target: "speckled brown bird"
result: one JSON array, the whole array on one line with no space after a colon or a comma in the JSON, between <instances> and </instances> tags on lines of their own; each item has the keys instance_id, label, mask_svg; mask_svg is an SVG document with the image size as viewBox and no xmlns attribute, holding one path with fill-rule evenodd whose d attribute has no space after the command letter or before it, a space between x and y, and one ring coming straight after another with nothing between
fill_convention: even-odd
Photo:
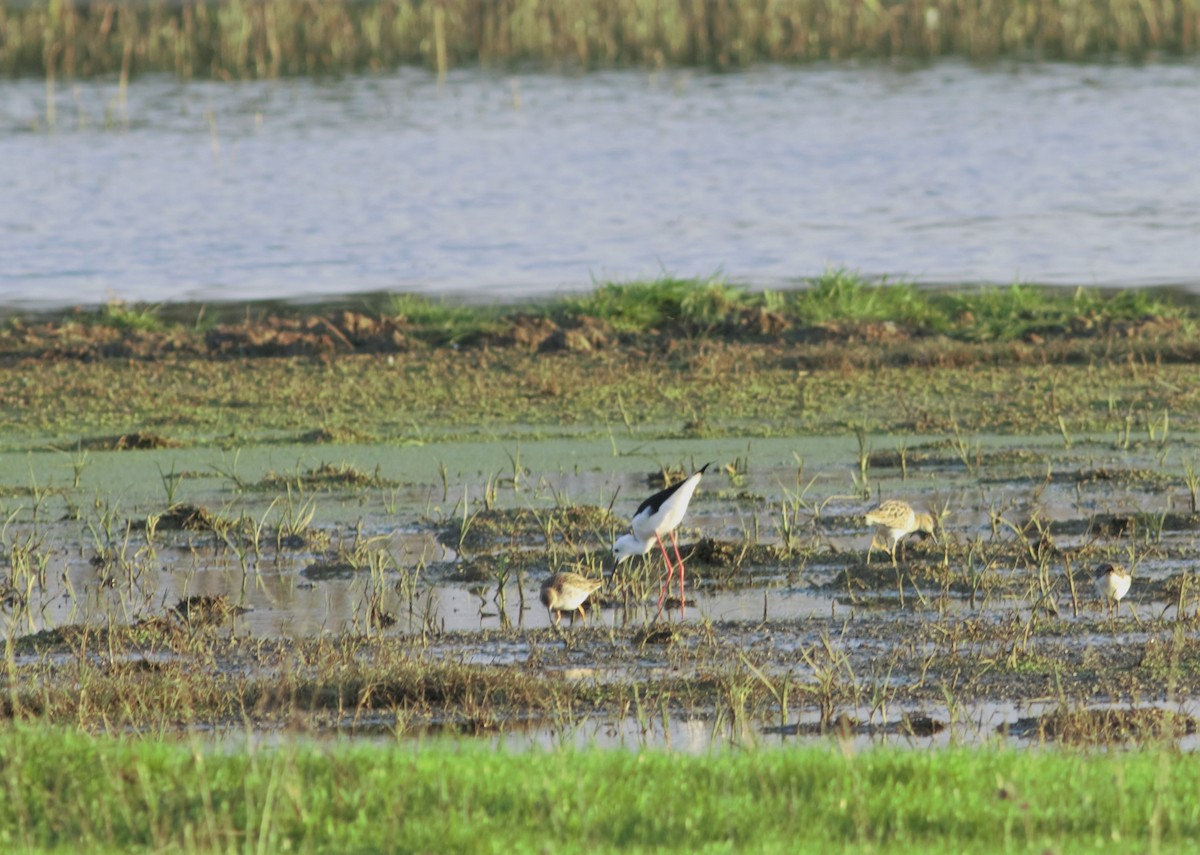
<instances>
[{"instance_id":1,"label":"speckled brown bird","mask_svg":"<svg viewBox=\"0 0 1200 855\"><path fill-rule=\"evenodd\" d=\"M868 523L877 526L881 531L885 529L888 542L887 551L894 565L896 562L896 547L908 536L915 533L932 536L935 534L934 521L930 514L916 511L905 501L892 499L884 502L866 512L865 518Z\"/></svg>"},{"instance_id":2,"label":"speckled brown bird","mask_svg":"<svg viewBox=\"0 0 1200 855\"><path fill-rule=\"evenodd\" d=\"M559 624L562 612L573 612L577 609L586 624L586 613L582 605L592 593L602 585L602 580L588 578L573 572L561 572L553 575L542 586L540 592L540 601L555 617L555 625Z\"/></svg>"}]
</instances>

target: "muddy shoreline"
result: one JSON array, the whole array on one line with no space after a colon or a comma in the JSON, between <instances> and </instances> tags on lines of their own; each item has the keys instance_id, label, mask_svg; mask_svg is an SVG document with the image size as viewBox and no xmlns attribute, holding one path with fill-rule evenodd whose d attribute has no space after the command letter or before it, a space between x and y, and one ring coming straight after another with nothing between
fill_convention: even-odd
<instances>
[{"instance_id":1,"label":"muddy shoreline","mask_svg":"<svg viewBox=\"0 0 1200 855\"><path fill-rule=\"evenodd\" d=\"M263 730L414 735L435 730L654 745L702 732L709 742L780 741L828 732L863 740L1059 739L1090 744L1167 738L1190 746L1200 692L1198 446L1197 344L1186 321L1161 317L1040 328L1007 342L970 341L871 321L792 326L750 311L703 331L684 325L629 333L598 322L516 315L455 341L394 318L346 312L145 329L63 320L10 323L1 334L0 580L8 657L2 713L111 730ZM655 616L660 567L645 561L615 573L607 548L642 496L704 462L713 462L682 533L691 578L686 618ZM896 566L870 544L865 507L901 496L939 517L939 541L912 545ZM536 600L539 581L561 569L606 579L588 622L554 628ZM1134 589L1115 617L1097 601L1090 574L1105 561L1133 566Z\"/></svg>"}]
</instances>

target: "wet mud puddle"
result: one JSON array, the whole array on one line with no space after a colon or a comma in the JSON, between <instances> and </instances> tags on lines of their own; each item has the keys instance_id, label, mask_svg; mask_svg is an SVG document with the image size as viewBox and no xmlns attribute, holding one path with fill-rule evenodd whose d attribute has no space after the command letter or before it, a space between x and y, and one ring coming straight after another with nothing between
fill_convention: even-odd
<instances>
[{"instance_id":1,"label":"wet mud puddle","mask_svg":"<svg viewBox=\"0 0 1200 855\"><path fill-rule=\"evenodd\" d=\"M1200 695L1195 624L1200 592L1191 572L1199 552L1190 438L1173 436L1171 446L1003 437L842 440L815 438L745 441L660 440L623 448L616 442L524 442L516 451L485 443L414 449L371 446L252 449L238 459L236 477L218 452L171 449L95 454L79 479L58 454L35 454L3 475L3 617L17 672L65 682L83 657L148 663L149 670L192 667L200 656L236 689L288 677L351 690L321 659L339 644L354 667L394 687L395 696L327 706L317 689L302 707L313 731L406 732L445 728L534 743L564 740L696 747L731 741L780 742L826 732L865 742L1042 739L1109 742L1150 738L1195 739L1190 710ZM679 533L688 579L683 608L675 592L659 613L662 555L615 566L609 548L642 498L704 462L712 462ZM861 515L881 498L902 498L938 519L936 538L906 541L894 564ZM555 621L537 599L541 582L560 570L605 580L582 614ZM1106 562L1133 569L1132 591L1115 613L1100 602L1091 577ZM268 731L298 712L292 699L259 700L258 726ZM79 626L108 631L107 649L79 648ZM450 670L478 688L430 691ZM193 724L222 727L222 714L197 704ZM415 667L425 681L418 691L396 676Z\"/></svg>"}]
</instances>

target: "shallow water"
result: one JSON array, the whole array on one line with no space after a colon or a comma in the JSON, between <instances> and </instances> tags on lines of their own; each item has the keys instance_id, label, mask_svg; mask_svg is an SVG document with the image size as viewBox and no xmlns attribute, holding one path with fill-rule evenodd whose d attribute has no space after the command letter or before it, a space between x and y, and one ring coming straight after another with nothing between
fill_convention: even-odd
<instances>
[{"instance_id":1,"label":"shallow water","mask_svg":"<svg viewBox=\"0 0 1200 855\"><path fill-rule=\"evenodd\" d=\"M848 616L845 591L829 585L857 563L872 538L860 515L879 496L903 496L919 507L946 508L945 537L957 544L1012 536L1002 526L993 534L993 514L1016 522L1036 511L1057 528L1054 541L1064 548L1104 539L1088 522L1095 514L1185 514L1189 499L1179 480L1167 489L1135 480L1076 483L1076 472L1160 471L1176 480L1192 439L1176 433L1174 451L1116 448L1108 441L1079 439L1068 451L1057 438L972 437L977 454L1021 449L1039 456L1035 462L985 461L973 472L947 448L937 450L929 438L905 437L910 456L933 455L910 465L907 479L895 468L872 468L872 499L857 492L857 441L820 437L758 440L524 441L518 449L485 442L398 446L267 446L232 453L210 448L92 453L75 489L69 454L48 451L5 455L0 470L0 507L6 551L27 541L46 560L46 585L36 585L29 610L6 614L18 633L82 621L132 621L159 613L185 596L223 594L246 610L233 621L239 632L265 637L304 637L364 628L372 595L397 619L391 633L547 627L551 618L537 600L542 576L461 578L459 562L513 549L508 537L460 555L452 535L440 531L488 506L546 512L567 504L605 507L626 518L652 488L645 478L663 462L694 466L699 453L715 462L694 499L680 537L685 550L702 536L775 545L786 539L785 512L795 538L815 551L802 567L759 567L723 585L720 569L693 564L688 585L688 622L745 625L769 621ZM160 531L151 542L134 527L168 505L163 473L183 473L170 498L200 505L228 520L251 519L265 531L258 551L211 532ZM1190 525L1165 526L1156 534L1143 519L1137 570L1139 580L1163 579L1187 570L1196 539ZM267 473L299 473L326 463L380 474L387 486L287 494L253 487ZM654 617L654 596L639 604L590 610L595 625L628 626ZM315 544L275 549L274 527L312 516L308 528L326 537ZM322 571L360 543L389 557L385 566ZM582 571L613 573L606 545L598 543L595 561ZM93 559L103 546L120 556L110 573L99 573ZM934 594L910 588L908 608L933 608ZM877 593L883 608L895 608L900 593L891 587ZM887 452L894 440L878 436L870 447ZM511 479L515 454L524 464L515 487ZM651 552L649 574L658 575L662 559ZM939 608L968 609L965 597ZM520 547L536 556L545 549L535 544Z\"/></svg>"},{"instance_id":2,"label":"shallow water","mask_svg":"<svg viewBox=\"0 0 1200 855\"><path fill-rule=\"evenodd\" d=\"M723 273L737 282L784 287L831 267L934 283L966 281L1200 287L1200 178L1193 141L1200 137L1200 64L1068 65L998 63L984 68L948 61L920 69L870 65L762 68L731 74L623 71L568 76L455 71L443 84L422 70L341 79L224 83L137 79L121 102L115 82L62 83L54 92L55 124L48 127L47 86L35 80L6 81L0 95L0 305L35 307L105 301L292 299L383 290L449 293L486 300L587 290L596 278Z\"/></svg>"},{"instance_id":3,"label":"shallow water","mask_svg":"<svg viewBox=\"0 0 1200 855\"><path fill-rule=\"evenodd\" d=\"M871 501L856 490L857 440L821 437L757 440L523 440L517 482L512 481L514 450L488 442L401 446L249 447L235 457L218 449L93 452L75 488L70 460L61 452L7 453L0 468L0 539L8 582L28 601L23 608L6 599L0 613L9 637L72 623L105 626L167 616L182 597L218 594L243 611L222 622L220 632L268 639L400 635L416 643L413 655L471 665L530 668L590 685L729 677L758 680L787 681L801 697L818 691L823 668L876 696L882 706L838 706L858 722L841 735L859 747L891 741L918 746L1028 740L1029 734L996 731L1062 707L1063 697L1001 681L970 690L946 686L962 700L888 701L889 693L919 679L912 663L954 655L972 663L1008 656L1003 628L1032 618L1035 571L1024 565L988 564L994 591L963 591L963 562L982 573L988 552L1013 536L994 517L1017 523L1036 511L1051 524L1057 546L1097 544L1126 553L1135 566L1135 584L1118 620L1105 619L1084 567L1075 567L1077 595L1071 595L1061 557L1050 568L1058 614L1040 625L1030 656L1084 664L1113 645L1152 656L1180 626L1162 582L1188 577L1198 546L1179 463L1194 456L1196 437L1176 432L1170 445L1116 446L1111 439L1077 437L1069 450L1059 437L969 437L978 464L968 465L934 437L905 437L909 474L877 464L870 471L875 495L900 496L935 510L947 508L941 542L978 549L954 553L954 585L937 583L938 545L911 545L922 569L894 571L881 553L872 570L861 562L872 533L860 520ZM493 563L470 579L463 563L519 551L539 558L546 548L499 533L479 544L455 543L448 524L486 506L548 512L566 504L595 505L627 516L654 487L645 480L662 462L692 468L699 453L714 463L697 491L681 537L685 551L702 536L770 544L785 541L784 512L808 558L728 571L691 560L686 629L669 641L636 639L655 623L658 571L651 565L645 597L616 596L588 608L589 624L564 618L561 633L546 633L552 619L536 599L545 564L500 581ZM572 720L509 720L500 740L513 747L566 744L704 751L715 745L782 745L821 733L819 710L795 704L781 720L734 716L720 698L701 700L689 711L637 716L587 712ZM278 550L268 533L259 554L210 532L160 532L151 539L124 526L164 509L163 472L183 472L174 499L203 505L227 519L253 518L268 532L287 519L311 517L310 529L329 538ZM308 469L322 462L351 465L389 480L389 486L297 493L290 498L253 486L265 473ZM367 736L390 733L397 719L371 710L332 725ZM313 568L352 552L356 543L388 560L322 572ZM1152 680L1131 697L1140 704L1193 707L1193 695L1158 696ZM612 571L603 531L596 558L566 556L590 573ZM903 714L933 718L938 732L914 737L897 724ZM1118 535L1101 530L1106 514L1137 516L1137 530ZM25 548L44 561L41 577L16 572L16 556ZM415 725L458 732L472 725L452 718ZM878 435L867 442L874 451L890 451L902 441ZM396 620L382 629L369 618L376 605ZM102 547L120 556L105 569L93 561ZM15 664L34 669L47 658L23 653ZM154 651L129 655L170 658L178 654ZM667 623L683 621L677 610L667 608ZM1193 749L1199 738L1189 734L1179 744Z\"/></svg>"}]
</instances>

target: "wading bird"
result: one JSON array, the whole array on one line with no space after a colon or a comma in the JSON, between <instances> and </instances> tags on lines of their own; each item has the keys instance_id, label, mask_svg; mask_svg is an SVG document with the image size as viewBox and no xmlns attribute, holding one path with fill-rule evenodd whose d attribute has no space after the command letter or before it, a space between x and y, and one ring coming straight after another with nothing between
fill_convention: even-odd
<instances>
[{"instance_id":1,"label":"wading bird","mask_svg":"<svg viewBox=\"0 0 1200 855\"><path fill-rule=\"evenodd\" d=\"M876 537L885 530L888 543L887 550L894 566L896 562L896 547L909 535L919 533L923 536L935 536L934 521L930 514L916 511L905 501L892 499L884 502L866 512L865 517L866 522L877 526L880 531L876 533ZM876 540L874 536L868 550L868 561Z\"/></svg>"},{"instance_id":2,"label":"wading bird","mask_svg":"<svg viewBox=\"0 0 1200 855\"><path fill-rule=\"evenodd\" d=\"M1097 593L1105 603L1111 613L1119 614L1120 602L1129 591L1131 584L1131 575L1129 571L1119 565L1105 564L1096 569L1094 576L1094 582Z\"/></svg>"},{"instance_id":3,"label":"wading bird","mask_svg":"<svg viewBox=\"0 0 1200 855\"><path fill-rule=\"evenodd\" d=\"M667 567L667 574L658 603L659 615L669 589L671 578L675 571L661 537L669 533L676 557L679 579L681 618L684 613L685 594L684 581L684 566L678 548L675 530L681 522L693 495L703 475L710 464L707 463L689 477L654 494L639 505L631 521L631 532L617 539L612 549L617 564L636 555L643 555L651 550L656 541L660 547Z\"/></svg>"},{"instance_id":4,"label":"wading bird","mask_svg":"<svg viewBox=\"0 0 1200 855\"><path fill-rule=\"evenodd\" d=\"M592 593L602 585L602 580L590 579L574 572L559 572L550 577L540 588L540 599L542 603L554 617L556 626L560 624L562 611L573 612L578 611L586 625L586 613L582 605Z\"/></svg>"}]
</instances>

